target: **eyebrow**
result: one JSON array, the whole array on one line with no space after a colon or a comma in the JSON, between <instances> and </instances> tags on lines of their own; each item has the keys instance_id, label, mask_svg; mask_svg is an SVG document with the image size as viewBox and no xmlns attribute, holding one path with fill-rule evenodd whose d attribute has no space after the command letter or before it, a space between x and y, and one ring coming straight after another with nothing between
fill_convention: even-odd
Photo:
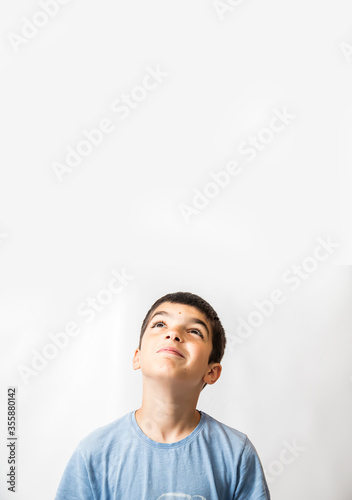
<instances>
[{"instance_id":1,"label":"eyebrow","mask_svg":"<svg viewBox=\"0 0 352 500\"><path fill-rule=\"evenodd\" d=\"M205 322L198 318L187 318L190 322L202 325L205 329L207 334L208 339L209 337L209 330ZM169 317L171 316L168 312L164 311L159 311L153 314L153 315L150 319L149 324L154 317L158 315L169 316Z\"/></svg>"}]
</instances>

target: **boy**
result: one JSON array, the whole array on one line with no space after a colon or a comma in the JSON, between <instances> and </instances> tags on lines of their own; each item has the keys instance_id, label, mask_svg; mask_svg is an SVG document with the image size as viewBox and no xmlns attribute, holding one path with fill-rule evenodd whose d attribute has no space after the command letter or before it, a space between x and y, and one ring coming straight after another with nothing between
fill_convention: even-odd
<instances>
[{"instance_id":1,"label":"boy","mask_svg":"<svg viewBox=\"0 0 352 500\"><path fill-rule=\"evenodd\" d=\"M213 385L219 378L222 368L220 364L226 345L225 332L215 311L205 300L189 292L179 292L165 295L156 301L148 312L142 324L139 343L133 358L133 369L141 369L143 377L143 394L141 407L94 431L81 440L67 465L60 483L55 500L193 500L271 500L261 463L254 447L246 435L218 421L204 412L196 409L200 393L207 384Z\"/></svg>"}]
</instances>

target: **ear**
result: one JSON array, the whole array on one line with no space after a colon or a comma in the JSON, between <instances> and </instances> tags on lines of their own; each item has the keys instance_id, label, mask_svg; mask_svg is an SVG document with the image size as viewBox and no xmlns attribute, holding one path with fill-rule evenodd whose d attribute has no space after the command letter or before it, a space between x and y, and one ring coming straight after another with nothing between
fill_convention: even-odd
<instances>
[{"instance_id":1,"label":"ear","mask_svg":"<svg viewBox=\"0 0 352 500\"><path fill-rule=\"evenodd\" d=\"M207 385L211 385L215 383L219 378L221 374L222 368L221 364L217 363L214 363L203 378L203 382L209 384Z\"/></svg>"},{"instance_id":2,"label":"ear","mask_svg":"<svg viewBox=\"0 0 352 500\"><path fill-rule=\"evenodd\" d=\"M132 362L134 371L135 370L140 369L140 350L138 347L135 351L135 353Z\"/></svg>"}]
</instances>

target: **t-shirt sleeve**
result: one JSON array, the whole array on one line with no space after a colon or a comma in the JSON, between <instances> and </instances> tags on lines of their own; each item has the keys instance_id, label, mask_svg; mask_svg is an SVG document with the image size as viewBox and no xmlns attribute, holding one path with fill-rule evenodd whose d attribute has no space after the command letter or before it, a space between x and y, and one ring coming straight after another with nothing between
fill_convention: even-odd
<instances>
[{"instance_id":1,"label":"t-shirt sleeve","mask_svg":"<svg viewBox=\"0 0 352 500\"><path fill-rule=\"evenodd\" d=\"M78 446L72 455L68 463L67 464L60 482L55 498L55 500L95 500L90 482L86 463L79 446Z\"/></svg>"},{"instance_id":2,"label":"t-shirt sleeve","mask_svg":"<svg viewBox=\"0 0 352 500\"><path fill-rule=\"evenodd\" d=\"M239 479L236 488L233 500L270 500L270 495L261 463L257 453L251 441L246 436L244 447L239 461L238 470L238 475Z\"/></svg>"}]
</instances>

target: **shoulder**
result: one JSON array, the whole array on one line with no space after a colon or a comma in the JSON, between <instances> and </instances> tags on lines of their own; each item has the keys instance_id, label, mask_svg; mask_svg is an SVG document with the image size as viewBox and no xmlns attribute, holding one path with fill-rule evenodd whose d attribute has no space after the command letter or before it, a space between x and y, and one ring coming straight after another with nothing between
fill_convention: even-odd
<instances>
[{"instance_id":1,"label":"shoulder","mask_svg":"<svg viewBox=\"0 0 352 500\"><path fill-rule=\"evenodd\" d=\"M241 453L244 449L250 442L247 435L235 428L216 419L208 414L203 412L205 416L206 426L211 434L211 436L217 439L227 443L230 447L236 449L237 453Z\"/></svg>"},{"instance_id":2,"label":"shoulder","mask_svg":"<svg viewBox=\"0 0 352 500\"><path fill-rule=\"evenodd\" d=\"M130 413L128 413L115 420L92 431L79 441L78 448L81 453L86 457L93 455L99 455L120 445L126 438L127 430L129 425Z\"/></svg>"}]
</instances>

